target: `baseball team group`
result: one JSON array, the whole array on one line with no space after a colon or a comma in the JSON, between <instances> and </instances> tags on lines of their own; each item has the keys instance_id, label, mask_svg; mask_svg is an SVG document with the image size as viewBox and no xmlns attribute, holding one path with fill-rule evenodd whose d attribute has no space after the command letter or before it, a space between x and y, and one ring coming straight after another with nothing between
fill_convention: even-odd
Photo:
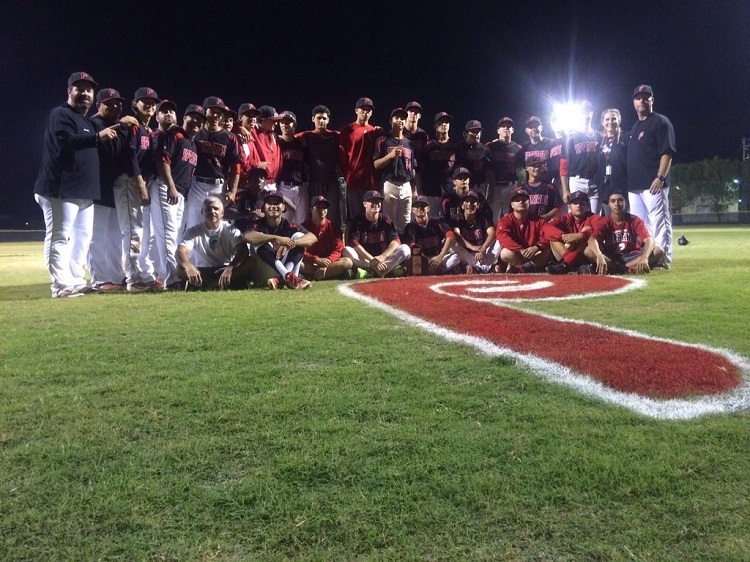
<instances>
[{"instance_id":1,"label":"baseball team group","mask_svg":"<svg viewBox=\"0 0 750 562\"><path fill-rule=\"evenodd\" d=\"M330 111L324 104L312 108L310 130L299 131L295 113L243 102L234 112L216 95L185 108L179 121L177 105L147 86L137 89L131 102L132 115L122 115L126 101L114 87L99 88L91 74L76 71L68 79L67 102L51 110L44 135L42 162L34 191L46 224L44 254L55 299L95 293L243 288L252 287L307 289L313 280L462 273L628 274L671 267L672 229L669 202L670 167L676 150L673 127L668 118L654 111L654 89L640 84L631 94L637 119L628 133L621 132L621 111L610 107L601 112L601 130L593 129L594 109L587 101L581 105L581 126L558 132L555 115L549 117L553 135L546 138L540 117L532 116L524 121L527 142L514 142L515 122L507 115L497 121L497 137L484 143L482 123L471 119L453 139L453 116L438 111L427 131L420 127L423 109L416 100L391 111L387 128L371 125L375 102L366 96L355 102L353 122L339 131L329 129Z\"/></svg>"}]
</instances>

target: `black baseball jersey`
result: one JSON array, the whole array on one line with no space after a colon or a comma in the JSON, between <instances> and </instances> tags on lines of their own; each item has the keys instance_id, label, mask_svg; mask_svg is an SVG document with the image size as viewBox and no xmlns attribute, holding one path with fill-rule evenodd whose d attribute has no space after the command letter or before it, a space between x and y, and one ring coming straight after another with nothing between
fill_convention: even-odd
<instances>
[{"instance_id":1,"label":"black baseball jersey","mask_svg":"<svg viewBox=\"0 0 750 562\"><path fill-rule=\"evenodd\" d=\"M519 154L521 165L525 168L527 162L534 158L543 161L540 167L541 177L541 181L552 184L555 176L555 171L554 167L550 161L552 147L560 147L556 152L556 158L558 165L557 169L559 172L559 156L558 152L561 153L562 149L561 143L548 138L544 138L534 145L530 141L525 143L522 150Z\"/></svg>"},{"instance_id":2,"label":"black baseball jersey","mask_svg":"<svg viewBox=\"0 0 750 562\"><path fill-rule=\"evenodd\" d=\"M660 158L663 154L676 154L674 129L668 118L658 113L652 113L648 118L642 121L636 121L631 129L627 145L627 179L629 191L640 191L648 189L658 174ZM669 185L671 176L667 175L665 187Z\"/></svg>"},{"instance_id":3,"label":"black baseball jersey","mask_svg":"<svg viewBox=\"0 0 750 562\"><path fill-rule=\"evenodd\" d=\"M276 182L297 186L307 181L307 172L305 158L305 146L299 138L295 138L291 141L286 141L282 137L278 137L277 141L282 155L281 166L276 177Z\"/></svg>"},{"instance_id":4,"label":"black baseball jersey","mask_svg":"<svg viewBox=\"0 0 750 562\"><path fill-rule=\"evenodd\" d=\"M370 255L375 256L381 254L393 240L401 241L394 225L390 218L381 213L377 221L373 222L368 221L364 215L357 216L352 222L349 233L349 245L356 247L360 244Z\"/></svg>"},{"instance_id":5,"label":"black baseball jersey","mask_svg":"<svg viewBox=\"0 0 750 562\"><path fill-rule=\"evenodd\" d=\"M567 159L567 167L568 177L579 176L591 180L595 179L597 171L599 140L599 134L595 132L589 134L579 132L568 135L563 146L563 157Z\"/></svg>"},{"instance_id":6,"label":"black baseball jersey","mask_svg":"<svg viewBox=\"0 0 750 562\"><path fill-rule=\"evenodd\" d=\"M181 127L175 126L159 136L156 157L170 166L171 175L177 189L182 195L186 196L193 178L198 159L197 150L195 143Z\"/></svg>"},{"instance_id":7,"label":"black baseball jersey","mask_svg":"<svg viewBox=\"0 0 750 562\"><path fill-rule=\"evenodd\" d=\"M296 136L303 138L307 163L309 168L310 181L318 183L327 183L336 182L338 177L337 166L339 155L339 131L326 130L324 133L317 133L313 131L305 131Z\"/></svg>"},{"instance_id":8,"label":"black baseball jersey","mask_svg":"<svg viewBox=\"0 0 750 562\"><path fill-rule=\"evenodd\" d=\"M238 171L241 160L239 142L237 136L224 129L214 132L202 128L194 139L197 150L198 159L195 171L195 176L216 179L226 179L232 170Z\"/></svg>"},{"instance_id":9,"label":"black baseball jersey","mask_svg":"<svg viewBox=\"0 0 750 562\"><path fill-rule=\"evenodd\" d=\"M419 160L421 179L421 194L427 196L441 197L451 194L454 188L452 180L452 173L455 165L456 153L456 143L450 140L442 143L434 139L428 141L421 153Z\"/></svg>"},{"instance_id":10,"label":"black baseball jersey","mask_svg":"<svg viewBox=\"0 0 750 562\"><path fill-rule=\"evenodd\" d=\"M252 231L258 232L270 235L285 237L290 238L297 233L307 234L308 230L302 226L294 223L290 223L287 219L282 218L278 226L270 226L267 222L265 218L253 219L239 219L235 221L235 225L241 232Z\"/></svg>"},{"instance_id":11,"label":"black baseball jersey","mask_svg":"<svg viewBox=\"0 0 750 562\"><path fill-rule=\"evenodd\" d=\"M456 167L465 167L471 172L470 189L479 189L479 186L487 180L486 176L489 168L489 149L483 144L479 142L471 146L463 140L457 144L456 153Z\"/></svg>"},{"instance_id":12,"label":"black baseball jersey","mask_svg":"<svg viewBox=\"0 0 750 562\"><path fill-rule=\"evenodd\" d=\"M490 168L493 172L495 176L495 181L499 183L516 182L517 178L518 154L522 149L520 145L512 140L510 143L501 142L498 138L486 144L489 151Z\"/></svg>"},{"instance_id":13,"label":"black baseball jersey","mask_svg":"<svg viewBox=\"0 0 750 562\"><path fill-rule=\"evenodd\" d=\"M448 223L451 228L455 227L459 219L463 217L462 200L454 191L451 195L444 197L441 202L441 218ZM485 198L482 193L477 193L479 201L478 215L488 219L492 223L493 217L492 211Z\"/></svg>"},{"instance_id":14,"label":"black baseball jersey","mask_svg":"<svg viewBox=\"0 0 750 562\"><path fill-rule=\"evenodd\" d=\"M463 239L468 242L475 245L480 246L487 240L488 235L487 230L495 226L491 219L485 217L477 216L475 220L470 222L463 217L459 219L454 227L458 229Z\"/></svg>"},{"instance_id":15,"label":"black baseball jersey","mask_svg":"<svg viewBox=\"0 0 750 562\"><path fill-rule=\"evenodd\" d=\"M426 145L429 140L429 137L426 131L418 127L414 132L404 129L403 134L411 143L412 147L416 154L420 154Z\"/></svg>"},{"instance_id":16,"label":"black baseball jersey","mask_svg":"<svg viewBox=\"0 0 750 562\"><path fill-rule=\"evenodd\" d=\"M543 182L532 184L527 182L524 187L529 193L529 213L539 216L541 216L563 205L563 201L556 187L549 183Z\"/></svg>"},{"instance_id":17,"label":"black baseball jersey","mask_svg":"<svg viewBox=\"0 0 750 562\"><path fill-rule=\"evenodd\" d=\"M453 237L453 233L442 220L435 218L430 218L426 225L421 225L412 220L405 226L402 241L411 247L418 246L422 249L422 254L428 257L434 257L439 254L447 237Z\"/></svg>"},{"instance_id":18,"label":"black baseball jersey","mask_svg":"<svg viewBox=\"0 0 750 562\"><path fill-rule=\"evenodd\" d=\"M380 169L381 177L381 181L398 182L406 182L411 181L416 164L416 157L411 142L406 138L398 139L389 134L389 135L379 137L376 141L375 147L373 155L373 161L382 158L399 146L403 148L402 155L388 162L386 167Z\"/></svg>"},{"instance_id":19,"label":"black baseball jersey","mask_svg":"<svg viewBox=\"0 0 750 562\"><path fill-rule=\"evenodd\" d=\"M98 147L99 156L101 196L95 203L106 207L115 208L113 189L115 180L128 172L130 155L126 142L126 133L118 127L116 137L112 140L100 143ZM97 114L91 118L98 132L114 124L105 122L103 118Z\"/></svg>"}]
</instances>

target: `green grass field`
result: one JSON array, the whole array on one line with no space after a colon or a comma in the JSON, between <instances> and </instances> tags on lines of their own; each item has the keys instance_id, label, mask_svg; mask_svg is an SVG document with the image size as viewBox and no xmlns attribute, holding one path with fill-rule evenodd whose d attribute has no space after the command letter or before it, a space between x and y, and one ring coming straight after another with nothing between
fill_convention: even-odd
<instances>
[{"instance_id":1,"label":"green grass field","mask_svg":"<svg viewBox=\"0 0 750 562\"><path fill-rule=\"evenodd\" d=\"M340 295L335 282L316 283L310 291L94 295L76 299L51 299L39 243L0 243L0 313L4 326L0 355L0 561L27 561L462 560L558 561L750 561L750 416L748 411L674 423L645 418L544 381L506 359L488 359L470 349L403 325L391 316ZM528 308L623 327L658 336L726 348L750 358L750 229L679 228L692 243L675 249L674 269L649 274L647 288L616 297L528 304ZM605 349L606 360L628 362L621 350Z\"/></svg>"}]
</instances>

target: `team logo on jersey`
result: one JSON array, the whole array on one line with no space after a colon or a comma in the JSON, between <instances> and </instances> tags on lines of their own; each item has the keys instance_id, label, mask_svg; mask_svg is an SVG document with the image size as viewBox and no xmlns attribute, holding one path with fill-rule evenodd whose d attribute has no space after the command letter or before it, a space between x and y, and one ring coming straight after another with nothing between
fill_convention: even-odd
<instances>
[{"instance_id":1,"label":"team logo on jersey","mask_svg":"<svg viewBox=\"0 0 750 562\"><path fill-rule=\"evenodd\" d=\"M470 276L457 280L435 277L415 277L349 284L341 287L343 293L393 314L406 323L426 330L450 341L469 345L484 355L510 357L543 378L605 401L623 406L639 414L661 419L687 419L711 413L731 412L747 408L750 403L750 361L729 351L676 341L600 324L565 318L523 309L523 302L613 297L645 287L645 280L608 276L562 276L526 275L521 276Z\"/></svg>"}]
</instances>

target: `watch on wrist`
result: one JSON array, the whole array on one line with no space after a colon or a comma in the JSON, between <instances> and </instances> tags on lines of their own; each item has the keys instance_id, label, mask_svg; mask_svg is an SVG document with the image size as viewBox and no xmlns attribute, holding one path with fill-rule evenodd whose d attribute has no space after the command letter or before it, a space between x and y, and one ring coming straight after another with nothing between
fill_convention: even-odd
<instances>
[{"instance_id":1,"label":"watch on wrist","mask_svg":"<svg viewBox=\"0 0 750 562\"><path fill-rule=\"evenodd\" d=\"M657 178L658 179L663 182L667 181L666 180L666 176L660 175L658 175Z\"/></svg>"}]
</instances>

